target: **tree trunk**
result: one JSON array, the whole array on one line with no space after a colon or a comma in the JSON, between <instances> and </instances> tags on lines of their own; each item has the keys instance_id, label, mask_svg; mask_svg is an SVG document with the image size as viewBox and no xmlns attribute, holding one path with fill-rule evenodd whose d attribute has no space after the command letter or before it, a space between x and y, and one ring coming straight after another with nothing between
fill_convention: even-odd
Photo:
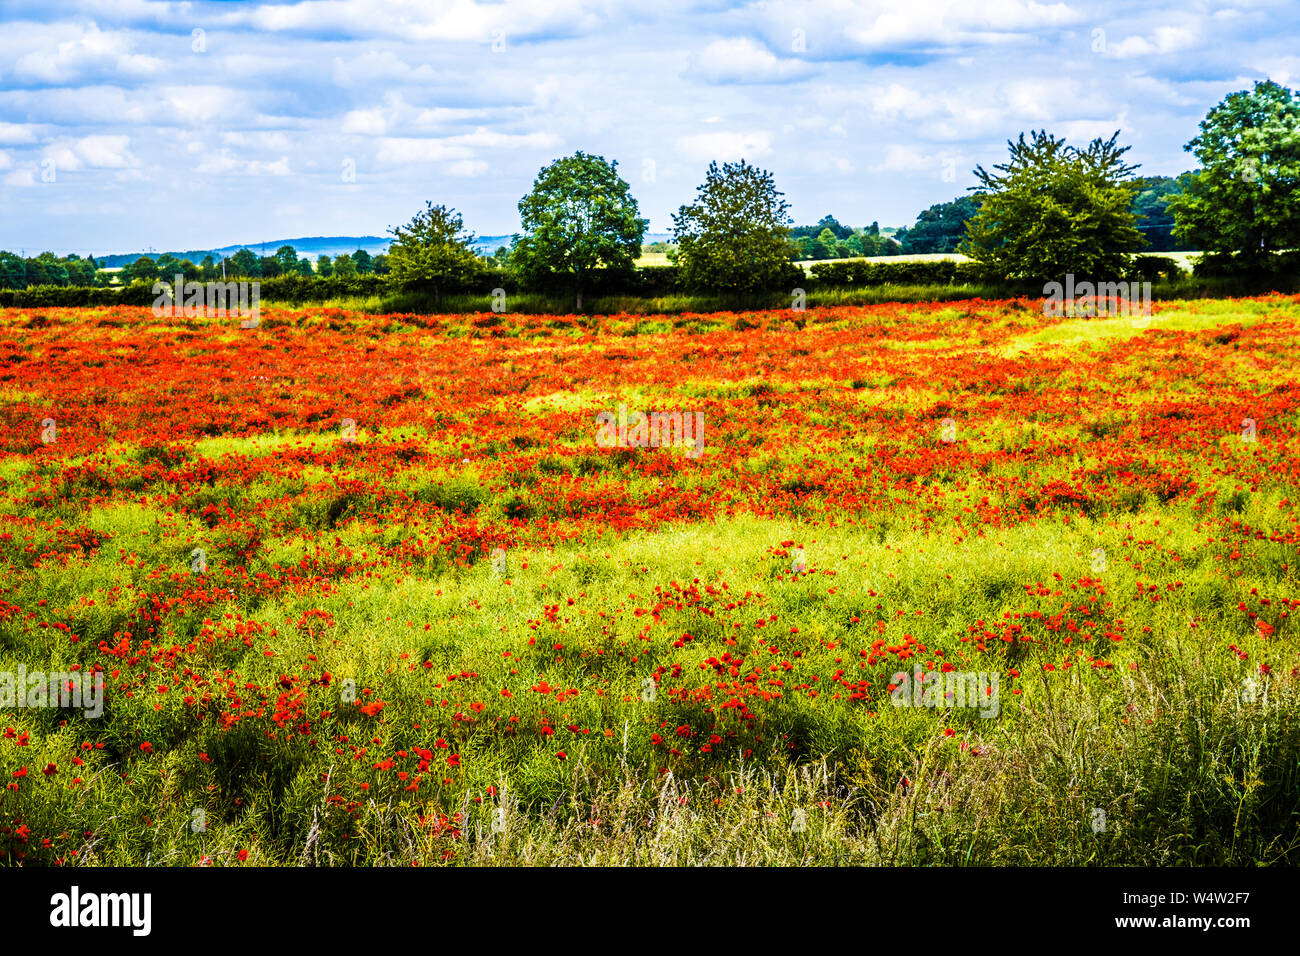
<instances>
[{"instance_id":1,"label":"tree trunk","mask_svg":"<svg viewBox=\"0 0 1300 956\"><path fill-rule=\"evenodd\" d=\"M579 288L576 293L576 311L581 314L583 306L582 304L583 298L583 294L581 289Z\"/></svg>"}]
</instances>

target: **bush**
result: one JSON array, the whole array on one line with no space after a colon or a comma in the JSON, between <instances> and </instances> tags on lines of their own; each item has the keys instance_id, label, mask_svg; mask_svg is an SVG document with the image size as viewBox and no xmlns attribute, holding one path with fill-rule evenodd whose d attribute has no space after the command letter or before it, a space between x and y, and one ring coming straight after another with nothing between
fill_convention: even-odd
<instances>
[{"instance_id":1,"label":"bush","mask_svg":"<svg viewBox=\"0 0 1300 956\"><path fill-rule=\"evenodd\" d=\"M1136 256L1131 263L1131 273L1143 281L1155 282L1160 280L1171 281L1177 280L1184 275L1184 271L1177 261L1171 258L1162 256Z\"/></svg>"},{"instance_id":2,"label":"bush","mask_svg":"<svg viewBox=\"0 0 1300 956\"><path fill-rule=\"evenodd\" d=\"M1280 278L1294 281L1300 274L1300 251L1270 254L1266 257L1225 254L1210 254L1201 257L1194 267L1193 275L1198 278L1223 278L1262 281Z\"/></svg>"},{"instance_id":3,"label":"bush","mask_svg":"<svg viewBox=\"0 0 1300 956\"><path fill-rule=\"evenodd\" d=\"M810 271L815 284L825 286L871 286L887 284L908 284L931 285L975 281L979 276L979 268L972 263L947 259L928 261L890 262L885 263L865 260L815 262Z\"/></svg>"}]
</instances>

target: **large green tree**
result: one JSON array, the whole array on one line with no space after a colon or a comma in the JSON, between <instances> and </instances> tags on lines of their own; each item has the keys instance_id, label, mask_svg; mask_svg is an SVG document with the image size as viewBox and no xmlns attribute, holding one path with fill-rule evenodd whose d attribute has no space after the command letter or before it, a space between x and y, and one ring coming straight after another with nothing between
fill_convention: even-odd
<instances>
[{"instance_id":1,"label":"large green tree","mask_svg":"<svg viewBox=\"0 0 1300 956\"><path fill-rule=\"evenodd\" d=\"M531 190L518 204L523 234L515 236L510 253L510 267L528 279L567 274L571 281L577 308L581 312L584 287L591 272L599 267L630 273L639 254L648 221L639 217L639 208L627 182L618 175L616 162L578 151L572 156L559 159L540 170Z\"/></svg>"},{"instance_id":2,"label":"large green tree","mask_svg":"<svg viewBox=\"0 0 1300 956\"><path fill-rule=\"evenodd\" d=\"M439 302L444 290L462 287L481 277L485 267L470 247L475 236L464 229L462 216L453 209L427 201L425 210L419 213L407 224L389 229L394 238L388 253L388 266L395 282L405 288L432 292Z\"/></svg>"},{"instance_id":3,"label":"large green tree","mask_svg":"<svg viewBox=\"0 0 1300 956\"><path fill-rule=\"evenodd\" d=\"M981 206L966 224L966 237L957 250L981 263L991 276L998 279L1058 279L1068 273L1095 279L1122 276L1127 270L1130 255L1144 244L1131 206L1137 185L1131 174L1137 168L1122 159L1129 148L1117 146L1118 131L1109 140L1095 139L1083 150L1043 132L1033 131L1027 141L1023 132L1015 142L1008 141L1010 160L989 172L979 165L974 172L981 185L974 187Z\"/></svg>"},{"instance_id":4,"label":"large green tree","mask_svg":"<svg viewBox=\"0 0 1300 956\"><path fill-rule=\"evenodd\" d=\"M1239 253L1261 258L1274 251L1300 246L1300 100L1296 93L1272 81L1261 81L1251 90L1232 93L1210 111L1200 125L1200 133L1184 147L1199 159L1201 170L1181 176L1182 193L1171 198L1167 205L1174 218L1174 235L1198 249L1220 253Z\"/></svg>"},{"instance_id":5,"label":"large green tree","mask_svg":"<svg viewBox=\"0 0 1300 956\"><path fill-rule=\"evenodd\" d=\"M772 174L743 161L726 164L711 163L694 203L682 206L673 217L673 234L679 250L678 260L683 284L691 290L725 292L738 297L747 293L765 291L801 281L804 272L790 261L793 251L790 236L788 204L776 188Z\"/></svg>"}]
</instances>

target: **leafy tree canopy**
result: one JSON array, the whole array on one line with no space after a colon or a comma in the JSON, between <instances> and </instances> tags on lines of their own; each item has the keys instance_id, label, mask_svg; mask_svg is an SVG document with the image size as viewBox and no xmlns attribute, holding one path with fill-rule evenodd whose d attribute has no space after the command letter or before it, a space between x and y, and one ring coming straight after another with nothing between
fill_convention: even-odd
<instances>
[{"instance_id":1,"label":"leafy tree canopy","mask_svg":"<svg viewBox=\"0 0 1300 956\"><path fill-rule=\"evenodd\" d=\"M387 256L388 267L395 282L407 288L432 290L438 299L444 289L464 287L482 276L483 265L470 247L475 237L464 229L462 216L453 209L427 201L425 210L419 213L406 225L389 229L394 238Z\"/></svg>"},{"instance_id":2,"label":"leafy tree canopy","mask_svg":"<svg viewBox=\"0 0 1300 956\"><path fill-rule=\"evenodd\" d=\"M1272 81L1261 81L1251 90L1232 93L1210 111L1200 124L1200 133L1184 147L1198 158L1202 169L1179 177L1184 191L1169 200L1168 207L1175 220L1174 235L1197 248L1218 253L1244 253L1254 257L1300 245L1300 100L1296 93Z\"/></svg>"},{"instance_id":3,"label":"leafy tree canopy","mask_svg":"<svg viewBox=\"0 0 1300 956\"><path fill-rule=\"evenodd\" d=\"M791 263L789 206L775 186L773 175L742 160L736 163L711 163L694 203L682 206L673 217L673 234L678 246L678 260L683 284L694 290L728 292L736 295L773 289L802 280L803 271Z\"/></svg>"},{"instance_id":4,"label":"leafy tree canopy","mask_svg":"<svg viewBox=\"0 0 1300 956\"><path fill-rule=\"evenodd\" d=\"M1009 142L1010 162L994 166L994 173L977 166L979 209L966 224L966 238L957 249L981 263L994 279L1058 279L1067 274L1098 279L1122 276L1127 270L1130 254L1144 246L1131 203L1138 184L1131 178L1135 167L1122 160L1129 147L1117 146L1118 131L1108 140L1094 139L1084 150L1073 146L1044 132L1033 131L1028 142L1023 132L1016 142Z\"/></svg>"},{"instance_id":5,"label":"leafy tree canopy","mask_svg":"<svg viewBox=\"0 0 1300 956\"><path fill-rule=\"evenodd\" d=\"M518 204L523 234L515 237L509 255L511 267L527 278L560 274L571 276L580 310L585 277L598 267L631 272L638 257L648 221L639 217L639 208L628 184L617 173L617 163L579 151L569 157L561 158L541 170L531 190Z\"/></svg>"}]
</instances>

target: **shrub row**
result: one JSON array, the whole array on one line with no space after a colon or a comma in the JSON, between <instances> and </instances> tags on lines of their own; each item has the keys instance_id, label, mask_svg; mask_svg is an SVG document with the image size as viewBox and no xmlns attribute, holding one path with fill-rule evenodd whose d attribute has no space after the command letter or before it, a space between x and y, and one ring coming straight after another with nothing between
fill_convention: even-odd
<instances>
[{"instance_id":1,"label":"shrub row","mask_svg":"<svg viewBox=\"0 0 1300 956\"><path fill-rule=\"evenodd\" d=\"M1265 280L1271 278L1284 278L1295 279L1300 276L1300 250L1259 256L1229 255L1219 254L1202 256L1194 268L1194 275L1199 278L1219 278Z\"/></svg>"},{"instance_id":2,"label":"shrub row","mask_svg":"<svg viewBox=\"0 0 1300 956\"><path fill-rule=\"evenodd\" d=\"M873 286L887 284L910 285L936 285L956 283L981 283L993 281L977 262L944 260L897 262L877 262L869 260L818 262L810 267L816 285L831 286ZM1132 262L1130 275L1125 277L1144 281L1175 280L1183 273L1179 265L1173 258L1154 256L1137 256ZM1031 287L1034 283L1012 283Z\"/></svg>"},{"instance_id":3,"label":"shrub row","mask_svg":"<svg viewBox=\"0 0 1300 956\"><path fill-rule=\"evenodd\" d=\"M867 286L889 284L937 285L961 281L976 281L978 277L977 267L971 263L946 260L893 262L880 262L865 260L833 260L814 263L809 269L815 285L836 286Z\"/></svg>"},{"instance_id":4,"label":"shrub row","mask_svg":"<svg viewBox=\"0 0 1300 956\"><path fill-rule=\"evenodd\" d=\"M950 260L887 262L832 260L814 263L803 284L808 288L895 285L930 286L958 283L987 284L991 281L977 263ZM261 301L300 304L357 296L382 296L402 292L388 277L375 275L325 278L291 275L259 280ZM157 299L152 283L140 281L124 287L95 288L87 287L37 286L21 289L0 289L0 307L75 307L119 304L149 306ZM604 296L663 297L684 291L677 266L650 266L630 273L596 269L584 279L582 292L589 298ZM1262 284L1300 277L1300 251L1262 257L1206 256L1195 266L1195 278L1234 279ZM524 281L501 267L491 267L473 279L440 288L442 294L480 294L486 297L497 287L510 294L530 292L552 295L569 295L575 287L571 276L550 276ZM1177 280L1185 274L1175 259L1163 256L1137 256L1126 279L1155 282ZM1035 282L999 283L1015 293L1033 295L1037 291Z\"/></svg>"}]
</instances>

